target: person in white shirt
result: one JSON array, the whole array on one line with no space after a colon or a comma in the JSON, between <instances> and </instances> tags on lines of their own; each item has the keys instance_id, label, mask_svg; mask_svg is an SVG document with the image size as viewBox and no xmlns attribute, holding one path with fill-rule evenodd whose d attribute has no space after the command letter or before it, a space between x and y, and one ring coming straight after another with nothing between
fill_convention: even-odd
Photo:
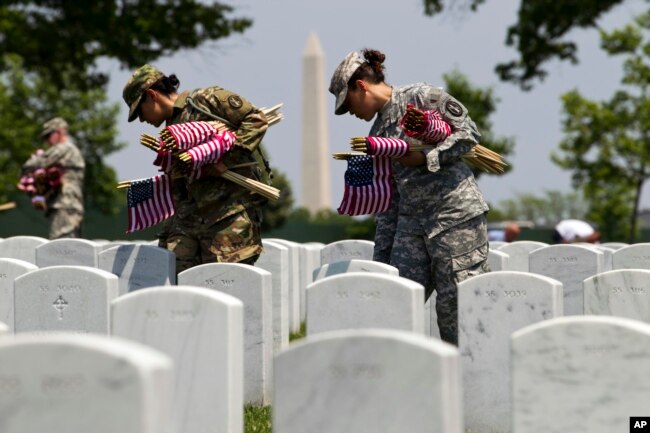
<instances>
[{"instance_id":1,"label":"person in white shirt","mask_svg":"<svg viewBox=\"0 0 650 433\"><path fill-rule=\"evenodd\" d=\"M567 219L559 222L555 227L553 238L554 243L575 243L579 242L594 243L599 241L601 234L585 221L574 219Z\"/></svg>"}]
</instances>

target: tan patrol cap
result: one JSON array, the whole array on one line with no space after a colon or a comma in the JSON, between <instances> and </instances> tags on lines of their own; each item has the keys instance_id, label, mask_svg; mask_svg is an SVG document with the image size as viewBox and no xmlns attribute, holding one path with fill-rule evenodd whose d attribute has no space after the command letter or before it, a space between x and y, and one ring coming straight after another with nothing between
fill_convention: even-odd
<instances>
[{"instance_id":1,"label":"tan patrol cap","mask_svg":"<svg viewBox=\"0 0 650 433\"><path fill-rule=\"evenodd\" d=\"M68 124L63 118L59 117L55 117L45 122L42 126L42 131L40 135L42 139L43 138L60 129L68 129Z\"/></svg>"},{"instance_id":2,"label":"tan patrol cap","mask_svg":"<svg viewBox=\"0 0 650 433\"><path fill-rule=\"evenodd\" d=\"M131 122L137 117L137 109L143 95L148 88L165 75L162 72L156 68L148 64L145 64L136 70L127 82L123 90L123 98L129 108L128 121Z\"/></svg>"},{"instance_id":3,"label":"tan patrol cap","mask_svg":"<svg viewBox=\"0 0 650 433\"><path fill-rule=\"evenodd\" d=\"M348 83L354 72L365 62L357 52L349 52L345 58L337 67L332 76L329 91L331 93L336 97L335 108L335 114L340 115L346 113L348 110L344 103L347 97Z\"/></svg>"}]
</instances>

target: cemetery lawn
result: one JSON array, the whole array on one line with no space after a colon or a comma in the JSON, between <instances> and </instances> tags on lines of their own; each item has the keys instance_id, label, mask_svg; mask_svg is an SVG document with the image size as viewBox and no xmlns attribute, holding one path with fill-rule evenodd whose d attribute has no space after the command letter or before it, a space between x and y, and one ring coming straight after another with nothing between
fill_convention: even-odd
<instances>
[{"instance_id":1,"label":"cemetery lawn","mask_svg":"<svg viewBox=\"0 0 650 433\"><path fill-rule=\"evenodd\" d=\"M290 342L296 340L304 338L306 335L306 322L301 322L300 330L298 332L294 333L290 333L289 340Z\"/></svg>"},{"instance_id":2,"label":"cemetery lawn","mask_svg":"<svg viewBox=\"0 0 650 433\"><path fill-rule=\"evenodd\" d=\"M256 406L245 406L244 411L244 433L271 433L271 407L269 406L262 407Z\"/></svg>"}]
</instances>

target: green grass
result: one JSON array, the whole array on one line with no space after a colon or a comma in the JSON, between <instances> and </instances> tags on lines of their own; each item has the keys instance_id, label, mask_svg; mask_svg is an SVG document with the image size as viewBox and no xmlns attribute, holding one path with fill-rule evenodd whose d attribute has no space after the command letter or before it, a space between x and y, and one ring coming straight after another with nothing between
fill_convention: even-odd
<instances>
[{"instance_id":1,"label":"green grass","mask_svg":"<svg viewBox=\"0 0 650 433\"><path fill-rule=\"evenodd\" d=\"M271 426L271 406L266 406L262 407L256 406L244 406L244 433L269 433L272 431Z\"/></svg>"},{"instance_id":2,"label":"green grass","mask_svg":"<svg viewBox=\"0 0 650 433\"><path fill-rule=\"evenodd\" d=\"M306 335L306 324L305 322L301 322L300 330L298 332L290 334L289 339L290 342L296 340L304 338Z\"/></svg>"}]
</instances>

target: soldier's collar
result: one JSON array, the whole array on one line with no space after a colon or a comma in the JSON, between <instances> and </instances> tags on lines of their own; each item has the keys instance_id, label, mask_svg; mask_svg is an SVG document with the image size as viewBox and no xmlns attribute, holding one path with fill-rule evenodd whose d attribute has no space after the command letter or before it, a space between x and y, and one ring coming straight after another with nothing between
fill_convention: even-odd
<instances>
[{"instance_id":1,"label":"soldier's collar","mask_svg":"<svg viewBox=\"0 0 650 433\"><path fill-rule=\"evenodd\" d=\"M189 91L183 91L183 92L179 94L173 105L173 111L185 109L184 108L187 102L187 98L189 94Z\"/></svg>"}]
</instances>

